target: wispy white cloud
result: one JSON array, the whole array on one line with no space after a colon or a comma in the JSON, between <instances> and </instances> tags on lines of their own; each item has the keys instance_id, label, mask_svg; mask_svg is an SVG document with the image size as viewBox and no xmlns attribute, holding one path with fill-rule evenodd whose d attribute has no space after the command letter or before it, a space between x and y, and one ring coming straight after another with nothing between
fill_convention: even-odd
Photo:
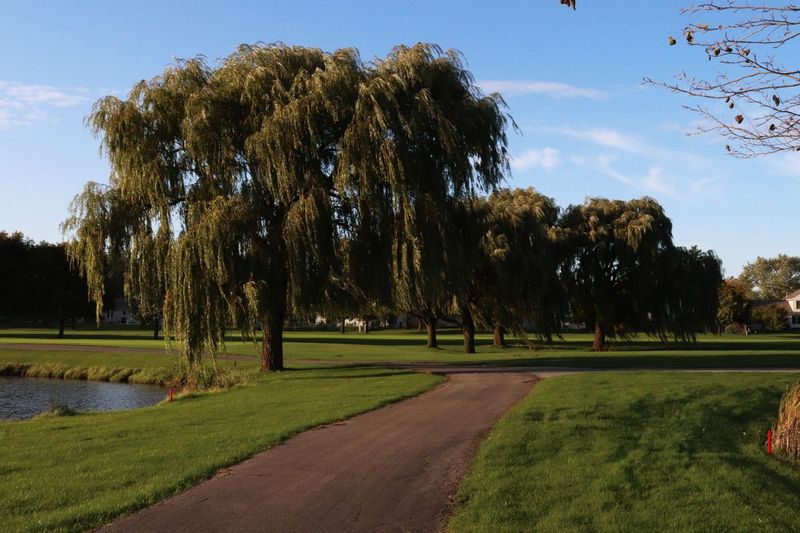
<instances>
[{"instance_id":1,"label":"wispy white cloud","mask_svg":"<svg viewBox=\"0 0 800 533\"><path fill-rule=\"evenodd\" d=\"M648 169L648 174L641 179L641 186L647 190L663 194L669 196L675 197L679 196L671 179L665 175L664 171L661 167L653 166Z\"/></svg>"},{"instance_id":2,"label":"wispy white cloud","mask_svg":"<svg viewBox=\"0 0 800 533\"><path fill-rule=\"evenodd\" d=\"M517 156L513 157L511 163L512 169L516 171L524 171L536 168L542 168L549 171L557 167L560 163L559 155L557 150L551 147L539 148L530 149Z\"/></svg>"},{"instance_id":3,"label":"wispy white cloud","mask_svg":"<svg viewBox=\"0 0 800 533\"><path fill-rule=\"evenodd\" d=\"M721 185L727 175L725 171L717 169L711 176L701 172L696 173L687 169L683 163L657 158L652 159L648 162L638 161L639 165L644 164L643 170L636 172L620 171L619 167L625 165L630 166L629 156L622 157L617 154L601 154L592 156L573 156L569 159L573 164L611 178L634 189L650 194L688 201L713 201L717 203L725 203L724 189ZM691 178L697 174L704 176L700 178Z\"/></svg>"},{"instance_id":4,"label":"wispy white cloud","mask_svg":"<svg viewBox=\"0 0 800 533\"><path fill-rule=\"evenodd\" d=\"M662 166L653 165L648 167L646 174L642 175L633 175L619 171L615 165L619 158L609 153L593 157L575 156L570 159L576 165L593 170L616 180L624 184L644 191L648 193L656 193L672 197L680 197L675 187L673 180L667 176Z\"/></svg>"},{"instance_id":5,"label":"wispy white cloud","mask_svg":"<svg viewBox=\"0 0 800 533\"><path fill-rule=\"evenodd\" d=\"M612 128L575 128L566 126L564 127L550 127L546 130L577 139L588 141L607 148L612 148L635 154L644 155L644 154L651 155L663 152L661 148L650 144L639 137L634 135L628 134Z\"/></svg>"},{"instance_id":6,"label":"wispy white cloud","mask_svg":"<svg viewBox=\"0 0 800 533\"><path fill-rule=\"evenodd\" d=\"M48 119L50 112L54 109L67 108L82 104L89 100L89 93L87 89L81 88L60 88L44 85L28 84L0 81L0 129L7 129L17 126L21 126Z\"/></svg>"},{"instance_id":7,"label":"wispy white cloud","mask_svg":"<svg viewBox=\"0 0 800 533\"><path fill-rule=\"evenodd\" d=\"M610 96L607 92L595 89L575 86L563 83L547 81L517 80L481 80L476 83L484 92L497 92L507 96L512 96L532 94L541 94L555 98L584 98L596 100L606 99Z\"/></svg>"}]
</instances>

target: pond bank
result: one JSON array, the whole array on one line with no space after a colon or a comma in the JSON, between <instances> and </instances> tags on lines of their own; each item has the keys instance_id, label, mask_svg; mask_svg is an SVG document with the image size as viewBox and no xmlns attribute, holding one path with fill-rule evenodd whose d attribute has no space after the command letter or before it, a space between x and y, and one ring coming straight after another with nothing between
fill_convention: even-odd
<instances>
[{"instance_id":1,"label":"pond bank","mask_svg":"<svg viewBox=\"0 0 800 533\"><path fill-rule=\"evenodd\" d=\"M90 367L72 366L54 363L18 363L0 363L0 376L7 377L18 377L64 379L77 380L164 386L168 384L172 376L172 372L166 368L149 368L145 369L112 367Z\"/></svg>"}]
</instances>

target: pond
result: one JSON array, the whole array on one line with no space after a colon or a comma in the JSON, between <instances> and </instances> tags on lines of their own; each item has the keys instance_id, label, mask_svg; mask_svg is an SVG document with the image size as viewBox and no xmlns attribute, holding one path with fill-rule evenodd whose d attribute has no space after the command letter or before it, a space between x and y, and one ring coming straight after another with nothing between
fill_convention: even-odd
<instances>
[{"instance_id":1,"label":"pond","mask_svg":"<svg viewBox=\"0 0 800 533\"><path fill-rule=\"evenodd\" d=\"M160 386L70 380L0 377L0 419L20 419L29 418L48 410L54 401L65 404L71 409L77 411L103 411L136 408L155 404L166 397L166 390Z\"/></svg>"}]
</instances>

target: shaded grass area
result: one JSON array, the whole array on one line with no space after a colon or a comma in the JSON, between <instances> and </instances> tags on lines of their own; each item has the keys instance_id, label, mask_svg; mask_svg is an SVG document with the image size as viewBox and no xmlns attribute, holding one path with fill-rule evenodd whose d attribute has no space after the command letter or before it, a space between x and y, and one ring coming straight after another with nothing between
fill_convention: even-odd
<instances>
[{"instance_id":1,"label":"shaded grass area","mask_svg":"<svg viewBox=\"0 0 800 533\"><path fill-rule=\"evenodd\" d=\"M648 367L659 368L690 368L735 366L746 367L800 367L800 335L791 333L744 336L729 335L717 336L709 335L701 336L697 344L685 346L666 346L654 339L642 337L614 343L610 352L590 353L591 335L582 333L566 334L551 346L536 345L535 350L520 344L504 349L491 348L491 335L479 334L477 341L478 354L463 354L463 340L458 332L444 331L439 335L440 349L425 349L425 337L414 330L383 330L366 334L351 332L344 334L322 331L290 331L285 334L285 349L287 364L295 367L308 365L312 360L340 364L363 362L388 362L451 364L486 364L610 368ZM73 345L78 352L81 344L98 347L106 346L118 349L141 348L167 352L164 340L152 340L150 331L130 329L72 330L65 339L56 339L55 331L40 329L0 329L0 362L31 361L25 351L8 346L16 343ZM128 368L144 368L147 364L144 359L158 359L156 354L134 354L132 350L128 353L93 354L97 362L82 366L110 366ZM243 341L235 335L230 335L226 345L226 353L253 356L254 362L258 347L251 341ZM59 362L65 357L62 353L53 351L48 362ZM127 359L130 363L117 362Z\"/></svg>"},{"instance_id":2,"label":"shaded grass area","mask_svg":"<svg viewBox=\"0 0 800 533\"><path fill-rule=\"evenodd\" d=\"M252 384L213 394L201 394L147 408L120 412L83 414L67 417L42 417L29 420L0 422L0 440L4 454L0 466L0 522L4 531L58 530L63 531L84 530L104 523L119 515L144 507L207 478L220 468L240 461L310 427L339 420L421 392L440 382L441 377L390 370L366 369L340 369L320 371L293 371L261 377Z\"/></svg>"},{"instance_id":3,"label":"shaded grass area","mask_svg":"<svg viewBox=\"0 0 800 533\"><path fill-rule=\"evenodd\" d=\"M680 374L660 372L656 373L609 373L550 378L536 385L532 393L498 423L480 449L478 456L460 491L458 508L448 528L452 531L797 531L800 527L800 465L767 456L763 447L767 430L776 417L781 395L798 376L783 374Z\"/></svg>"}]
</instances>

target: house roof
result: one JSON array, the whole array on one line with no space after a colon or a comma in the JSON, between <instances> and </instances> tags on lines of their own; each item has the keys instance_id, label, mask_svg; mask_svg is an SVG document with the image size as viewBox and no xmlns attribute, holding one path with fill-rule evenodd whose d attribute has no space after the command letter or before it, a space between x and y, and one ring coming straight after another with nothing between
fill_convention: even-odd
<instances>
[{"instance_id":1,"label":"house roof","mask_svg":"<svg viewBox=\"0 0 800 533\"><path fill-rule=\"evenodd\" d=\"M784 298L787 300L796 298L800 296L800 289L797 290L791 293Z\"/></svg>"},{"instance_id":2,"label":"house roof","mask_svg":"<svg viewBox=\"0 0 800 533\"><path fill-rule=\"evenodd\" d=\"M800 312L792 307L789 302L787 296L787 300L779 300L775 301L769 300L752 300L752 307L754 308L767 307L765 306L775 305L779 307L785 311L789 314L796 315L800 314Z\"/></svg>"}]
</instances>

